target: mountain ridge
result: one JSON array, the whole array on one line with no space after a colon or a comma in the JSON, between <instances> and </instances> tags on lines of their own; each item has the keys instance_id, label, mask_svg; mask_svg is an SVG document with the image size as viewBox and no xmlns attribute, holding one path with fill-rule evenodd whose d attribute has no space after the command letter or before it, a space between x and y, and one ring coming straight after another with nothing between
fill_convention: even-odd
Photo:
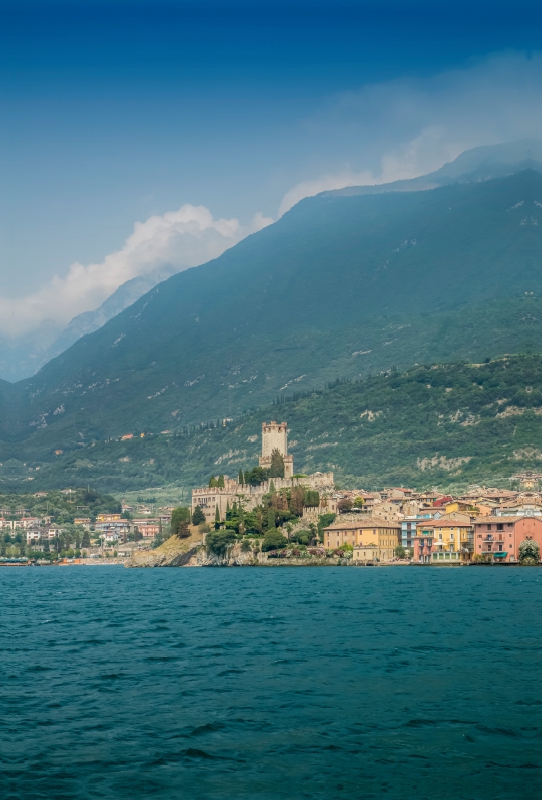
<instances>
[{"instance_id":1,"label":"mountain ridge","mask_svg":"<svg viewBox=\"0 0 542 800\"><path fill-rule=\"evenodd\" d=\"M458 183L433 190L347 197L323 195L303 200L275 224L251 236L215 260L176 275L160 284L93 334L89 334L27 381L1 387L4 451L29 438L38 446L64 450L129 429L158 430L217 417L231 417L267 402L283 390L320 388L326 381L434 359L435 352L451 361L456 356L477 358L537 348L540 341L541 246L538 216L542 201L542 175L536 170L525 170L511 176L473 183Z\"/></svg>"}]
</instances>

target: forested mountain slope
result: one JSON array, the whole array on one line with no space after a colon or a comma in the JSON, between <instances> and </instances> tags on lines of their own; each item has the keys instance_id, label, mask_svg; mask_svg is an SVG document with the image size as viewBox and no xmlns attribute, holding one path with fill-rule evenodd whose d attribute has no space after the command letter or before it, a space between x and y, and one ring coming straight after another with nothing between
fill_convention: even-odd
<instances>
[{"instance_id":1,"label":"forested mountain slope","mask_svg":"<svg viewBox=\"0 0 542 800\"><path fill-rule=\"evenodd\" d=\"M456 184L426 191L353 196L327 195L304 200L275 224L246 239L211 263L174 275L94 333L85 337L31 378L10 388L2 406L4 459L17 454L18 443L32 435L37 447L64 450L135 429L156 431L214 417L233 417L246 409L268 403L278 392L319 387L336 377L350 377L421 362L466 357L472 360L539 347L541 322L539 294L542 289L542 173L532 169L494 180Z\"/></svg>"},{"instance_id":2,"label":"forested mountain slope","mask_svg":"<svg viewBox=\"0 0 542 800\"><path fill-rule=\"evenodd\" d=\"M4 462L0 468L0 487L3 492L90 485L105 491L114 487L117 491L161 486L170 483L189 487L207 482L210 475L224 473L232 476L255 465L261 448L261 422L272 418L289 422L290 446L296 472L333 471L340 486L376 488L400 483L417 487L457 487L472 483L509 485L508 479L523 469L536 469L542 458L542 356L510 357L479 365L455 364L416 367L403 374L395 371L358 382L345 383L262 409L224 426L221 422L196 431L154 435L90 444L50 459L46 449L37 457L36 441L21 443L20 459Z\"/></svg>"}]
</instances>

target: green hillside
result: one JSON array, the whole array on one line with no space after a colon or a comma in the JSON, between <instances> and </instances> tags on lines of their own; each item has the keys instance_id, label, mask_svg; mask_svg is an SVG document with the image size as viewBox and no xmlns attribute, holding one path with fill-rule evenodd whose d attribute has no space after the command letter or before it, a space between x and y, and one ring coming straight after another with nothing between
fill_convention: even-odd
<instances>
[{"instance_id":1,"label":"green hillside","mask_svg":"<svg viewBox=\"0 0 542 800\"><path fill-rule=\"evenodd\" d=\"M32 444L24 445L19 459L4 463L0 469L1 491L91 485L99 489L123 491L173 483L188 487L206 482L211 474L225 473L234 476L255 464L260 446L261 422L270 419L287 419L296 472L334 471L339 485L373 487L400 483L421 488L438 485L443 488L477 482L506 484L517 471L535 468L542 458L542 356L525 356L505 358L481 365L457 364L417 367L402 374L395 370L363 381L345 383L295 399L280 398L278 404L264 408L227 425L208 426L197 431L139 437L124 441L97 442L60 456L35 459Z\"/></svg>"},{"instance_id":2,"label":"green hillside","mask_svg":"<svg viewBox=\"0 0 542 800\"><path fill-rule=\"evenodd\" d=\"M21 456L21 442L31 437L37 456L137 429L155 432L215 417L233 417L246 410L268 404L277 393L318 388L337 377L361 377L396 366L402 369L421 362L462 358L477 360L505 353L539 349L542 235L542 173L526 170L507 177L416 192L391 192L370 196L320 196L302 201L275 224L241 242L215 261L179 274L161 284L98 331L85 337L30 379L12 386L4 384L0 395L4 461Z\"/></svg>"}]
</instances>

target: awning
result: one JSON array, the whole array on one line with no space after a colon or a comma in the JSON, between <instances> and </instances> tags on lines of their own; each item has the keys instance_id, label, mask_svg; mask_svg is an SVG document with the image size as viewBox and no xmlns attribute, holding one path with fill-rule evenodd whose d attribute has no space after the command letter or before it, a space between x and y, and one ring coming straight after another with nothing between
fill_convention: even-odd
<instances>
[{"instance_id":1,"label":"awning","mask_svg":"<svg viewBox=\"0 0 542 800\"><path fill-rule=\"evenodd\" d=\"M509 554L506 552L495 552L491 554L496 558L503 558L507 556Z\"/></svg>"}]
</instances>

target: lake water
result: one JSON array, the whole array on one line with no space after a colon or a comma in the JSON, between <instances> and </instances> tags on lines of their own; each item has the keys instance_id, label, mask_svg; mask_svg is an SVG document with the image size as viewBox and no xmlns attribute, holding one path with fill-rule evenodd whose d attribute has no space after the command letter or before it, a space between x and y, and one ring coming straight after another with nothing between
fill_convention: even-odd
<instances>
[{"instance_id":1,"label":"lake water","mask_svg":"<svg viewBox=\"0 0 542 800\"><path fill-rule=\"evenodd\" d=\"M259 798L373 798L481 800L542 797L542 570L531 568L277 568L127 570L121 567L1 569L1 754L0 793L3 800L114 798Z\"/></svg>"}]
</instances>

